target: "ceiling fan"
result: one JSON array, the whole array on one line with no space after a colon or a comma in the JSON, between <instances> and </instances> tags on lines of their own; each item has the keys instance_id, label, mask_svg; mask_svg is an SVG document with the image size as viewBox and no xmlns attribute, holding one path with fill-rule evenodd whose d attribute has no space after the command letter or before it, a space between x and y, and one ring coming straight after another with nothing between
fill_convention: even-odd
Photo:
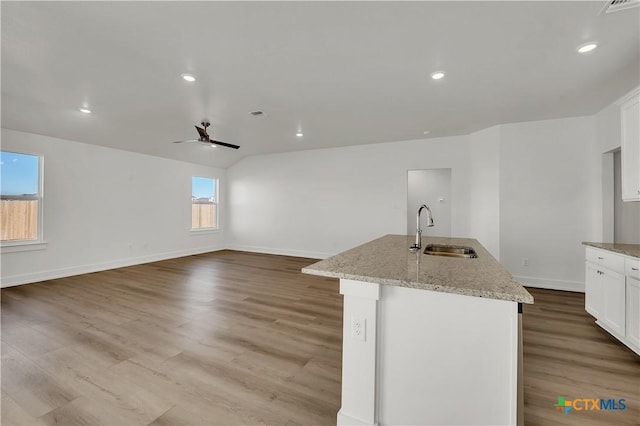
<instances>
[{"instance_id":1,"label":"ceiling fan","mask_svg":"<svg viewBox=\"0 0 640 426\"><path fill-rule=\"evenodd\" d=\"M209 121L205 119L201 123L202 127L195 126L199 134L199 138L195 140L190 140L176 141L173 143L193 142L197 142L208 143L217 146L217 145L225 147L234 149L238 149L240 147L237 145L231 144L211 139L206 129L211 125Z\"/></svg>"}]
</instances>

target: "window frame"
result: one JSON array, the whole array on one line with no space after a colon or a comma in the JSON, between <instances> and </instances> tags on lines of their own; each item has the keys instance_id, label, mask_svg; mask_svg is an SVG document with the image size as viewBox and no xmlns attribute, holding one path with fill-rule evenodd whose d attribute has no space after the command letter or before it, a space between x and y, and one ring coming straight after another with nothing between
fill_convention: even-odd
<instances>
[{"instance_id":1,"label":"window frame","mask_svg":"<svg viewBox=\"0 0 640 426\"><path fill-rule=\"evenodd\" d=\"M220 179L218 177L206 176L195 175L191 175L191 179L190 183L191 187L191 197L193 201L193 178L209 179L213 181L215 194L213 203L214 207L214 226L212 227L193 228L191 222L190 229L190 233L195 235L200 234L204 234L215 233L219 232L220 228L219 190L219 183Z\"/></svg>"},{"instance_id":2,"label":"window frame","mask_svg":"<svg viewBox=\"0 0 640 426\"><path fill-rule=\"evenodd\" d=\"M0 253L6 253L39 250L46 249L47 243L44 239L44 156L39 153L30 152L19 150L1 148L0 152L32 156L38 159L38 181L37 195L36 199L38 203L37 220L37 238L30 240L12 240L0 241Z\"/></svg>"}]
</instances>

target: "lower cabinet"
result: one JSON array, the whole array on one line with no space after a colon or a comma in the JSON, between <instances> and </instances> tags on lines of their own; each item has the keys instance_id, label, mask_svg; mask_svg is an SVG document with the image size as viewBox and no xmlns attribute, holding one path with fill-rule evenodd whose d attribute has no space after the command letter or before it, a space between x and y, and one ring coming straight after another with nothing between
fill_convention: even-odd
<instances>
[{"instance_id":1,"label":"lower cabinet","mask_svg":"<svg viewBox=\"0 0 640 426\"><path fill-rule=\"evenodd\" d=\"M607 270L603 268L602 274L604 302L603 315L601 319L605 325L607 325L613 331L621 336L625 336L625 325L626 321L625 310L625 302L626 298L625 285L625 276L615 272Z\"/></svg>"},{"instance_id":2,"label":"lower cabinet","mask_svg":"<svg viewBox=\"0 0 640 426\"><path fill-rule=\"evenodd\" d=\"M626 259L625 256L587 247L587 255L585 281L585 310L597 319L596 323L631 349L640 355L640 278L637 274L637 259L633 258ZM625 270L631 271L626 275Z\"/></svg>"},{"instance_id":3,"label":"lower cabinet","mask_svg":"<svg viewBox=\"0 0 640 426\"><path fill-rule=\"evenodd\" d=\"M602 271L599 270L597 265L587 261L586 266L585 295L585 310L596 318L601 318L604 304L603 283L601 276Z\"/></svg>"},{"instance_id":4,"label":"lower cabinet","mask_svg":"<svg viewBox=\"0 0 640 426\"><path fill-rule=\"evenodd\" d=\"M640 349L640 280L631 277L627 277L626 288L626 337L630 343Z\"/></svg>"},{"instance_id":5,"label":"lower cabinet","mask_svg":"<svg viewBox=\"0 0 640 426\"><path fill-rule=\"evenodd\" d=\"M598 320L601 321L614 332L623 336L625 335L626 311L625 301L626 297L625 288L625 276L587 261L586 268L586 278L585 309Z\"/></svg>"}]
</instances>

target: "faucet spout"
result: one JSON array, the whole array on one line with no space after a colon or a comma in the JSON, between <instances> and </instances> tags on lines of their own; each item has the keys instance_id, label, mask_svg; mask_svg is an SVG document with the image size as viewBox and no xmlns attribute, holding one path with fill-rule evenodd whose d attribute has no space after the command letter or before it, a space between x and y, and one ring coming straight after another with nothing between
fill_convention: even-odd
<instances>
[{"instance_id":1,"label":"faucet spout","mask_svg":"<svg viewBox=\"0 0 640 426\"><path fill-rule=\"evenodd\" d=\"M416 218L416 238L415 243L408 249L412 252L416 252L421 249L421 239L422 231L420 227L420 218L422 210L426 208L427 214L427 227L433 227L434 223L432 213L429 207L425 204L424 204L418 208Z\"/></svg>"}]
</instances>

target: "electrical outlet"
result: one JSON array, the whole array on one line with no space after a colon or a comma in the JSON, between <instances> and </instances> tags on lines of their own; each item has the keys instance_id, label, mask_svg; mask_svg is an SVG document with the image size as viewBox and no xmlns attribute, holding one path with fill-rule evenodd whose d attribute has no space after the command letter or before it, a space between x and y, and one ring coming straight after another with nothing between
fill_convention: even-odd
<instances>
[{"instance_id":1,"label":"electrical outlet","mask_svg":"<svg viewBox=\"0 0 640 426\"><path fill-rule=\"evenodd\" d=\"M352 322L351 331L353 341L354 340L366 341L366 319L353 317Z\"/></svg>"},{"instance_id":2,"label":"electrical outlet","mask_svg":"<svg viewBox=\"0 0 640 426\"><path fill-rule=\"evenodd\" d=\"M527 258L523 258L522 261L522 265L526 267L527 266L529 266L529 259Z\"/></svg>"}]
</instances>

